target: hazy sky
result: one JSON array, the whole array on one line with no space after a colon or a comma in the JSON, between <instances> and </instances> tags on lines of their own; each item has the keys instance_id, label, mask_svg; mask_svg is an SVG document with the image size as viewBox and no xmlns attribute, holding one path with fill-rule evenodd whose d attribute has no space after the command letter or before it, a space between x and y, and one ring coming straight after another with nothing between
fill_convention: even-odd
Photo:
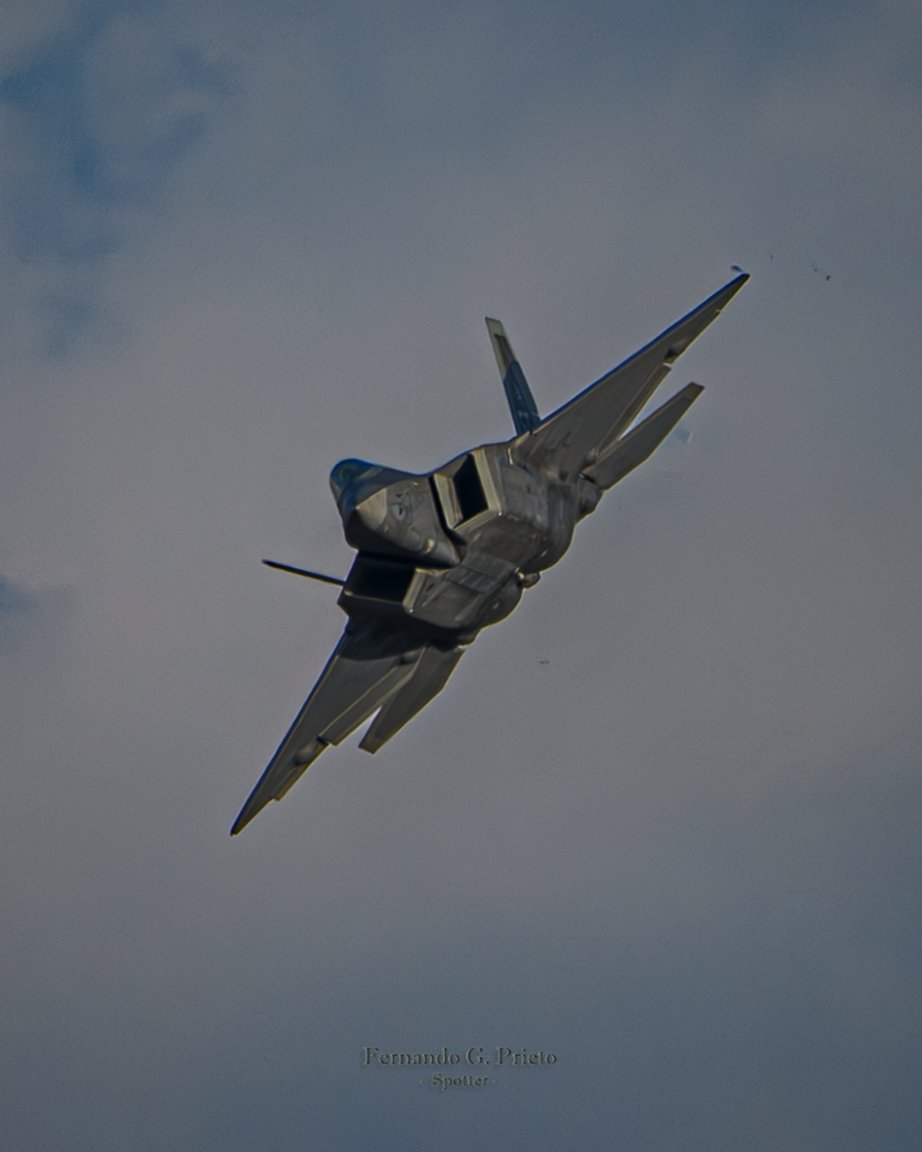
<instances>
[{"instance_id":1,"label":"hazy sky","mask_svg":"<svg viewBox=\"0 0 922 1152\"><path fill-rule=\"evenodd\" d=\"M922 253L922 15L907 2L684 6L545 3L60 2L15 0L4 9L0 70L2 416L0 420L0 754L3 758L0 1139L3 1151L359 1148L459 1152L481 1147L787 1152L913 1150L922 1142L920 639L922 420L917 351ZM512 430L482 318L501 316L546 413L729 280L738 263L753 279L675 369L660 400L693 378L707 387L675 439L606 498L558 567L464 657L446 692L373 759L348 741L233 841L227 829L325 662L343 624L334 592L261 568L261 556L344 574L350 561L326 478L334 462L353 455L421 471ZM490 1069L491 1085L439 1093L418 1069L361 1066L363 1046L409 1052L505 1047L555 1053L556 1065Z\"/></svg>"}]
</instances>

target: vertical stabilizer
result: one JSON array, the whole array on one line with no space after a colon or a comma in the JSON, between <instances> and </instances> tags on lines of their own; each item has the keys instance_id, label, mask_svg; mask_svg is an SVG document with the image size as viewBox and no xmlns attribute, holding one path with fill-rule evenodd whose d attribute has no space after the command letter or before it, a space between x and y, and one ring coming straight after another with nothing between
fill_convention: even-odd
<instances>
[{"instance_id":1,"label":"vertical stabilizer","mask_svg":"<svg viewBox=\"0 0 922 1152\"><path fill-rule=\"evenodd\" d=\"M521 367L512 349L502 323L492 318L485 318L500 373L517 434L534 430L540 422L537 407Z\"/></svg>"}]
</instances>

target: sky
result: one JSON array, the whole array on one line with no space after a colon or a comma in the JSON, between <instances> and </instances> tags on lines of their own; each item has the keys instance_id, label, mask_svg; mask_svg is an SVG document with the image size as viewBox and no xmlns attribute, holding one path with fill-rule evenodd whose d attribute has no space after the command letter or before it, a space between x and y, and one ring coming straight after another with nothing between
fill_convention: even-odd
<instances>
[{"instance_id":1,"label":"sky","mask_svg":"<svg viewBox=\"0 0 922 1152\"><path fill-rule=\"evenodd\" d=\"M0 58L0 493L0 915L0 1142L5 1150L467 1149L497 1142L532 1148L792 1152L916 1149L922 1139L920 656L920 393L914 343L919 314L922 16L909 2L620 7L596 2L340 3L14 2L6 6ZM579 526L572 549L508 619L476 640L442 695L372 759L352 740L324 755L287 797L232 840L227 830L325 662L344 624L333 591L262 568L262 556L343 575L350 562L326 476L347 455L420 472L512 431L482 317L502 318L543 412L549 412L729 280L736 263L753 279L677 365L659 400L693 379L706 389L674 437ZM491 1083L440 1091L427 1068L362 1064L366 1046L385 1052L460 1053L483 1047ZM496 1048L555 1055L554 1064L496 1065Z\"/></svg>"}]
</instances>

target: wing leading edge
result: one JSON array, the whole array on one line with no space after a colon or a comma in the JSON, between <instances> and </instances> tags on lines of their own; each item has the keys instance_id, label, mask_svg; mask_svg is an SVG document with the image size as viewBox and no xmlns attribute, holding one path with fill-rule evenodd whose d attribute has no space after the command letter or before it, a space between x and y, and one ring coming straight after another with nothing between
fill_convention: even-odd
<instances>
[{"instance_id":1,"label":"wing leading edge","mask_svg":"<svg viewBox=\"0 0 922 1152\"><path fill-rule=\"evenodd\" d=\"M655 339L543 420L535 430L520 437L515 448L516 457L537 467L551 467L564 479L570 478L612 451L618 438L636 417L669 372L673 363L719 314L749 277L743 272Z\"/></svg>"},{"instance_id":2,"label":"wing leading edge","mask_svg":"<svg viewBox=\"0 0 922 1152\"><path fill-rule=\"evenodd\" d=\"M360 746L374 753L442 689L464 650L459 647L444 649L381 632L352 631L348 626L304 705L241 810L230 832L236 836L270 801L281 799L329 744L338 744L377 712Z\"/></svg>"}]
</instances>

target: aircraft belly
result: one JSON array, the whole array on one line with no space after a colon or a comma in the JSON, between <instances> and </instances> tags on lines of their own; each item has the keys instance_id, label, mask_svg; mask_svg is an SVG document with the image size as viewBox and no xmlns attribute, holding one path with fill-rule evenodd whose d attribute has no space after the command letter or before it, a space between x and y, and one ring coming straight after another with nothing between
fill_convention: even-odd
<instances>
[{"instance_id":1,"label":"aircraft belly","mask_svg":"<svg viewBox=\"0 0 922 1152\"><path fill-rule=\"evenodd\" d=\"M453 568L425 573L417 594L407 609L415 621L449 631L469 632L508 615L518 603L521 593L517 578L517 566L511 562L486 553L469 551L463 562Z\"/></svg>"},{"instance_id":2,"label":"aircraft belly","mask_svg":"<svg viewBox=\"0 0 922 1152\"><path fill-rule=\"evenodd\" d=\"M473 625L482 594L454 580L448 580L443 573L428 573L421 583L417 596L406 608L407 613L418 623L448 632L469 630Z\"/></svg>"}]
</instances>

